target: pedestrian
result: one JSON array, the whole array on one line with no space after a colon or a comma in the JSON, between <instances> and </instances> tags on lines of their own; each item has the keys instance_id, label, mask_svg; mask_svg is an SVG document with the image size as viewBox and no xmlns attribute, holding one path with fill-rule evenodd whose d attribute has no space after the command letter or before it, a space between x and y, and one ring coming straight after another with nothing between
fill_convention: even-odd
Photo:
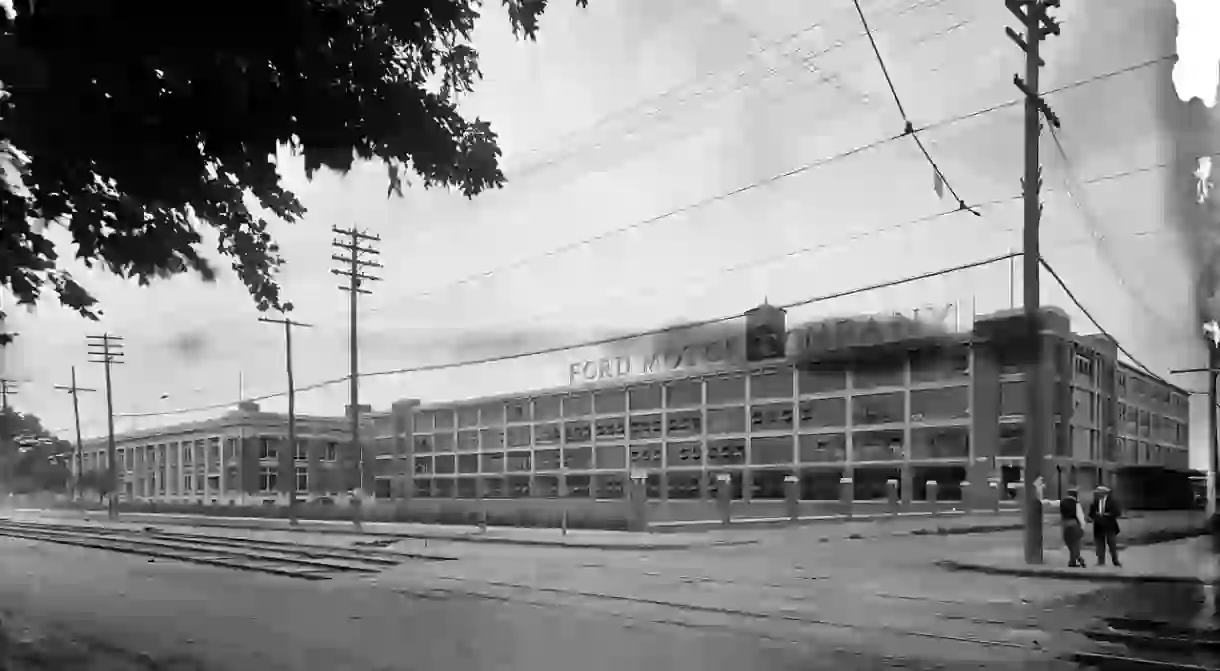
<instances>
[{"instance_id":1,"label":"pedestrian","mask_svg":"<svg viewBox=\"0 0 1220 671\"><path fill-rule=\"evenodd\" d=\"M1112 564L1116 567L1122 567L1118 554L1116 540L1120 530L1118 520L1121 516L1121 510L1117 502L1111 494L1109 488L1104 486L1098 486L1089 510L1089 519L1093 526L1093 533L1097 556L1098 566L1104 566L1106 561L1106 553L1108 548Z\"/></svg>"},{"instance_id":2,"label":"pedestrian","mask_svg":"<svg viewBox=\"0 0 1220 671\"><path fill-rule=\"evenodd\" d=\"M1063 539L1069 553L1069 567L1087 568L1086 564L1081 555L1081 547L1086 519L1078 497L1078 490L1075 486L1067 490L1067 495L1059 502Z\"/></svg>"}]
</instances>

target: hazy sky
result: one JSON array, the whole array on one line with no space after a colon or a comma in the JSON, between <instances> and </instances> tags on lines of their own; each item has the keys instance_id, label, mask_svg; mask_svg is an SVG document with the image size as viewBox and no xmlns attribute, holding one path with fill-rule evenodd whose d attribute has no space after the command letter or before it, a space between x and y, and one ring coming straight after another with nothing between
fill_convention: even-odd
<instances>
[{"instance_id":1,"label":"hazy sky","mask_svg":"<svg viewBox=\"0 0 1220 671\"><path fill-rule=\"evenodd\" d=\"M511 353L693 319L738 313L764 300L780 304L1020 250L1020 200L911 224L905 223L955 206L934 193L932 170L908 137L771 182L772 177L901 133L903 123L850 1L597 0L583 12L566 0L552 3L537 44L515 42L498 3L490 3L476 36L486 78L464 105L493 122L500 134L509 186L469 202L455 194L410 189L404 199L386 200L384 170L374 166L305 181L299 161L284 159L284 176L310 210L303 222L275 230L289 263L282 278L297 319L316 325L293 335L299 385L346 375L347 299L330 273L331 225L358 225L382 236L383 279L362 302L362 371L373 372ZM1046 44L1043 91L1161 58L1156 63L1051 96L1068 162L1064 163L1048 133L1041 142L1046 176L1043 253L1093 315L1135 355L1158 372L1201 364L1203 353L1192 298L1192 275L1169 200L1194 190L1189 178L1167 168L1174 134L1163 119L1181 101L1174 90L1175 8L1171 0L1073 0L1057 12L1064 30ZM284 385L282 329L257 322L258 313L234 276L210 285L186 276L145 289L88 271L77 273L104 303L106 318L95 325L49 303L30 313L15 309L8 326L23 336L5 352L8 375L26 380L16 404L59 430L71 427L71 401L51 385L66 383L75 364L81 385L101 388L101 369L86 363L85 335L105 330L125 337L126 363L115 369L115 412L146 413L235 401L243 373L248 396L281 391ZM919 128L1013 100L1023 55L1002 30L1015 22L1002 3L973 0L869 0L863 4L909 119ZM1021 172L1022 108L1011 106L920 133L953 188L971 205L1018 196ZM434 401L565 384L569 362L598 354L588 349L491 365L367 378L361 399L380 409L405 396ZM797 309L788 320L958 302L964 314L1006 308L1022 294L1006 263ZM348 392L342 383L297 395L301 412L340 414ZM1066 308L1079 332L1095 330L1044 273L1042 301ZM81 398L86 435L105 431L104 397L92 393ZM164 418L118 418L118 429L217 414L211 411ZM1196 466L1205 462L1200 411L1194 431ZM688 206L764 180L764 185L697 207ZM1216 64L1212 59L1209 89L1196 94L1214 104ZM1180 383L1201 390L1202 379Z\"/></svg>"}]
</instances>

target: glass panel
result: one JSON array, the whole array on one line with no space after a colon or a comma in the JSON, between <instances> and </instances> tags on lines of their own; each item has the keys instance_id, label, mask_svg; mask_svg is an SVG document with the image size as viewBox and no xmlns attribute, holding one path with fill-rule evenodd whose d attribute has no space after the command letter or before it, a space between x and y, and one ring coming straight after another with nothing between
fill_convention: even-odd
<instances>
[{"instance_id":1,"label":"glass panel","mask_svg":"<svg viewBox=\"0 0 1220 671\"><path fill-rule=\"evenodd\" d=\"M456 493L457 498L472 499L478 497L478 478L468 477L466 478L460 478L457 480Z\"/></svg>"},{"instance_id":2,"label":"glass panel","mask_svg":"<svg viewBox=\"0 0 1220 671\"><path fill-rule=\"evenodd\" d=\"M803 395L842 391L846 389L846 370L842 365L832 364L814 364L810 366L804 366L797 371L799 393Z\"/></svg>"},{"instance_id":3,"label":"glass panel","mask_svg":"<svg viewBox=\"0 0 1220 671\"><path fill-rule=\"evenodd\" d=\"M435 451L444 452L450 452L454 450L455 441L453 433L440 433L433 436L434 441Z\"/></svg>"},{"instance_id":4,"label":"glass panel","mask_svg":"<svg viewBox=\"0 0 1220 671\"><path fill-rule=\"evenodd\" d=\"M562 403L562 411L565 418L586 416L592 413L592 396L588 393L581 393L564 397Z\"/></svg>"},{"instance_id":5,"label":"glass panel","mask_svg":"<svg viewBox=\"0 0 1220 671\"><path fill-rule=\"evenodd\" d=\"M700 497L700 488L701 472L672 472L668 474L668 497L671 499L696 499Z\"/></svg>"},{"instance_id":6,"label":"glass panel","mask_svg":"<svg viewBox=\"0 0 1220 671\"><path fill-rule=\"evenodd\" d=\"M846 435L842 433L833 433L829 434L801 434L798 438L799 461L808 463L825 462L841 462L846 461Z\"/></svg>"},{"instance_id":7,"label":"glass panel","mask_svg":"<svg viewBox=\"0 0 1220 671\"><path fill-rule=\"evenodd\" d=\"M414 493L416 497L423 498L431 498L431 479L423 478L415 478L413 482Z\"/></svg>"},{"instance_id":8,"label":"glass panel","mask_svg":"<svg viewBox=\"0 0 1220 671\"><path fill-rule=\"evenodd\" d=\"M597 469L619 469L626 468L626 447L623 445L598 445L595 450L595 464Z\"/></svg>"},{"instance_id":9,"label":"glass panel","mask_svg":"<svg viewBox=\"0 0 1220 671\"><path fill-rule=\"evenodd\" d=\"M541 475L535 477L535 496L546 498L556 498L559 494L559 477L552 475Z\"/></svg>"},{"instance_id":10,"label":"glass panel","mask_svg":"<svg viewBox=\"0 0 1220 671\"><path fill-rule=\"evenodd\" d=\"M534 454L535 464L536 470L559 470L561 464L560 457L560 449L547 449L545 450L537 450Z\"/></svg>"},{"instance_id":11,"label":"glass panel","mask_svg":"<svg viewBox=\"0 0 1220 671\"><path fill-rule=\"evenodd\" d=\"M592 427L589 421L570 421L564 423L564 437L566 443L577 443L590 442L592 438Z\"/></svg>"},{"instance_id":12,"label":"glass panel","mask_svg":"<svg viewBox=\"0 0 1220 671\"><path fill-rule=\"evenodd\" d=\"M940 349L913 352L911 360L911 380L913 384L962 378L968 376L970 355L968 347Z\"/></svg>"},{"instance_id":13,"label":"glass panel","mask_svg":"<svg viewBox=\"0 0 1220 671\"><path fill-rule=\"evenodd\" d=\"M528 452L509 452L506 458L506 470L511 471L529 471L531 468L531 454Z\"/></svg>"},{"instance_id":14,"label":"glass panel","mask_svg":"<svg viewBox=\"0 0 1220 671\"><path fill-rule=\"evenodd\" d=\"M560 397L556 396L549 396L535 399L534 404L534 419L540 421L546 421L560 418Z\"/></svg>"},{"instance_id":15,"label":"glass panel","mask_svg":"<svg viewBox=\"0 0 1220 671\"><path fill-rule=\"evenodd\" d=\"M691 441L677 442L666 442L666 467L699 467L702 463L702 452L700 443Z\"/></svg>"},{"instance_id":16,"label":"glass panel","mask_svg":"<svg viewBox=\"0 0 1220 671\"><path fill-rule=\"evenodd\" d=\"M414 457L414 472L417 474L431 474L433 471L433 457L430 456Z\"/></svg>"},{"instance_id":17,"label":"glass panel","mask_svg":"<svg viewBox=\"0 0 1220 671\"><path fill-rule=\"evenodd\" d=\"M791 464L794 460L794 441L792 436L773 436L771 437L753 437L750 441L750 464Z\"/></svg>"},{"instance_id":18,"label":"glass panel","mask_svg":"<svg viewBox=\"0 0 1220 671\"><path fill-rule=\"evenodd\" d=\"M683 411L671 412L667 414L668 428L668 436L684 436L699 435L702 430L702 413L698 410L693 410L689 411Z\"/></svg>"},{"instance_id":19,"label":"glass panel","mask_svg":"<svg viewBox=\"0 0 1220 671\"><path fill-rule=\"evenodd\" d=\"M724 439L708 440L706 459L708 466L715 465L719 466L744 464L746 448L744 438L730 438Z\"/></svg>"},{"instance_id":20,"label":"glass panel","mask_svg":"<svg viewBox=\"0 0 1220 671\"><path fill-rule=\"evenodd\" d=\"M630 463L633 468L660 468L662 463L662 449L660 445L645 445L643 446L633 446L630 450Z\"/></svg>"},{"instance_id":21,"label":"glass panel","mask_svg":"<svg viewBox=\"0 0 1220 671\"><path fill-rule=\"evenodd\" d=\"M594 406L596 414L602 414L623 413L626 409L626 393L622 390L615 390L611 391L599 391L594 393Z\"/></svg>"},{"instance_id":22,"label":"glass panel","mask_svg":"<svg viewBox=\"0 0 1220 671\"><path fill-rule=\"evenodd\" d=\"M888 481L893 480L898 483L898 496L901 501L901 484L900 469L892 467L869 466L869 467L856 467L853 472L853 479L854 499L858 501L875 500L885 500L888 495Z\"/></svg>"},{"instance_id":23,"label":"glass panel","mask_svg":"<svg viewBox=\"0 0 1220 671\"><path fill-rule=\"evenodd\" d=\"M556 423L535 425L535 441L537 445L550 445L559 443L561 434L560 425Z\"/></svg>"},{"instance_id":24,"label":"glass panel","mask_svg":"<svg viewBox=\"0 0 1220 671\"><path fill-rule=\"evenodd\" d=\"M446 454L436 456L435 468L435 472L439 474L453 474L456 469L456 457L452 454Z\"/></svg>"},{"instance_id":25,"label":"glass panel","mask_svg":"<svg viewBox=\"0 0 1220 671\"><path fill-rule=\"evenodd\" d=\"M969 387L965 386L933 389L913 390L910 394L910 418L912 422L920 422L936 420L958 419L969 417L969 406L970 400Z\"/></svg>"},{"instance_id":26,"label":"glass panel","mask_svg":"<svg viewBox=\"0 0 1220 671\"><path fill-rule=\"evenodd\" d=\"M728 407L726 408L715 408L707 410L707 430L708 434L719 433L740 433L745 431L746 420L745 409L741 407Z\"/></svg>"},{"instance_id":27,"label":"glass panel","mask_svg":"<svg viewBox=\"0 0 1220 671\"><path fill-rule=\"evenodd\" d=\"M785 403L751 407L751 423L753 431L791 430L794 425L794 412L792 403Z\"/></svg>"},{"instance_id":28,"label":"glass panel","mask_svg":"<svg viewBox=\"0 0 1220 671\"><path fill-rule=\"evenodd\" d=\"M625 497L625 476L619 472L612 474L599 474L594 477L595 488L596 490L595 495L597 499L620 499Z\"/></svg>"},{"instance_id":29,"label":"glass panel","mask_svg":"<svg viewBox=\"0 0 1220 671\"><path fill-rule=\"evenodd\" d=\"M582 447L565 448L563 451L564 467L569 469L578 470L584 470L593 468L593 454L591 445Z\"/></svg>"},{"instance_id":30,"label":"glass panel","mask_svg":"<svg viewBox=\"0 0 1220 671\"><path fill-rule=\"evenodd\" d=\"M480 433L481 449L486 450L498 450L503 448L505 444L505 435L503 429L482 429Z\"/></svg>"},{"instance_id":31,"label":"glass panel","mask_svg":"<svg viewBox=\"0 0 1220 671\"><path fill-rule=\"evenodd\" d=\"M961 466L914 466L912 470L912 478L913 500L922 501L927 501L927 482L931 480L937 483L938 492L937 501L962 501L962 490L961 483L966 479L966 468Z\"/></svg>"},{"instance_id":32,"label":"glass panel","mask_svg":"<svg viewBox=\"0 0 1220 671\"><path fill-rule=\"evenodd\" d=\"M897 393L877 394L852 397L852 420L854 425L868 425L892 423L902 423L905 419L905 395L902 391Z\"/></svg>"},{"instance_id":33,"label":"glass panel","mask_svg":"<svg viewBox=\"0 0 1220 671\"><path fill-rule=\"evenodd\" d=\"M633 440L660 438L662 433L662 424L661 415L633 416L630 421L630 439Z\"/></svg>"},{"instance_id":34,"label":"glass panel","mask_svg":"<svg viewBox=\"0 0 1220 671\"><path fill-rule=\"evenodd\" d=\"M667 383L666 388L666 402L668 408L698 407L702 402L702 380L683 380ZM636 407L633 402L632 408Z\"/></svg>"},{"instance_id":35,"label":"glass panel","mask_svg":"<svg viewBox=\"0 0 1220 671\"><path fill-rule=\"evenodd\" d=\"M706 382L707 388L707 404L712 405L726 404L743 401L745 397L745 377L741 375L732 375L728 376L715 376L707 378Z\"/></svg>"},{"instance_id":36,"label":"glass panel","mask_svg":"<svg viewBox=\"0 0 1220 671\"><path fill-rule=\"evenodd\" d=\"M435 426L438 429L450 429L454 428L454 414L452 409L446 409L442 410L438 409L433 411Z\"/></svg>"},{"instance_id":37,"label":"glass panel","mask_svg":"<svg viewBox=\"0 0 1220 671\"><path fill-rule=\"evenodd\" d=\"M502 472L504 469L504 453L483 453L481 456L481 470L484 472Z\"/></svg>"},{"instance_id":38,"label":"glass panel","mask_svg":"<svg viewBox=\"0 0 1220 671\"><path fill-rule=\"evenodd\" d=\"M902 430L883 430L881 431L863 431L853 432L852 439L852 461L886 461L903 459L903 443L904 435Z\"/></svg>"},{"instance_id":39,"label":"glass panel","mask_svg":"<svg viewBox=\"0 0 1220 671\"><path fill-rule=\"evenodd\" d=\"M1000 416L1019 416L1024 415L1027 402L1024 382L1019 381L1015 382L1005 382L1001 383L1000 392Z\"/></svg>"},{"instance_id":40,"label":"glass panel","mask_svg":"<svg viewBox=\"0 0 1220 671\"><path fill-rule=\"evenodd\" d=\"M911 432L912 451L911 459L937 459L960 458L965 459L969 457L969 443L970 431L968 427L929 427L925 428L914 428Z\"/></svg>"},{"instance_id":41,"label":"glass panel","mask_svg":"<svg viewBox=\"0 0 1220 671\"><path fill-rule=\"evenodd\" d=\"M802 428L825 427L841 427L846 426L847 410L847 400L842 397L825 398L804 400L800 402L800 421Z\"/></svg>"},{"instance_id":42,"label":"glass panel","mask_svg":"<svg viewBox=\"0 0 1220 671\"><path fill-rule=\"evenodd\" d=\"M790 398L794 396L792 367L785 366L780 368L757 371L751 374L750 387L751 399L782 398Z\"/></svg>"},{"instance_id":43,"label":"glass panel","mask_svg":"<svg viewBox=\"0 0 1220 671\"><path fill-rule=\"evenodd\" d=\"M589 498L591 493L591 477L587 475L568 475L566 479L567 488L566 492L568 498Z\"/></svg>"},{"instance_id":44,"label":"glass panel","mask_svg":"<svg viewBox=\"0 0 1220 671\"><path fill-rule=\"evenodd\" d=\"M597 441L624 438L626 434L626 421L624 417L606 417L595 419L595 433Z\"/></svg>"},{"instance_id":45,"label":"glass panel","mask_svg":"<svg viewBox=\"0 0 1220 671\"><path fill-rule=\"evenodd\" d=\"M505 406L501 403L488 403L480 407L479 411L480 417L480 421L483 426L497 427L504 425Z\"/></svg>"},{"instance_id":46,"label":"glass panel","mask_svg":"<svg viewBox=\"0 0 1220 671\"><path fill-rule=\"evenodd\" d=\"M786 499L785 478L791 474L791 469L785 468L770 468L766 469L755 469L751 474L752 498L764 500Z\"/></svg>"},{"instance_id":47,"label":"glass panel","mask_svg":"<svg viewBox=\"0 0 1220 671\"><path fill-rule=\"evenodd\" d=\"M429 435L415 435L413 438L413 449L415 453L429 453L433 451L433 437Z\"/></svg>"},{"instance_id":48,"label":"glass panel","mask_svg":"<svg viewBox=\"0 0 1220 671\"><path fill-rule=\"evenodd\" d=\"M522 447L530 445L531 437L531 427L527 425L525 426L509 426L506 431L506 441L508 447Z\"/></svg>"},{"instance_id":49,"label":"glass panel","mask_svg":"<svg viewBox=\"0 0 1220 671\"><path fill-rule=\"evenodd\" d=\"M479 421L479 412L477 407L462 407L457 410L459 428L467 428L477 426Z\"/></svg>"},{"instance_id":50,"label":"glass panel","mask_svg":"<svg viewBox=\"0 0 1220 671\"><path fill-rule=\"evenodd\" d=\"M475 454L462 454L458 456L458 473L477 473L479 464L479 456Z\"/></svg>"},{"instance_id":51,"label":"glass panel","mask_svg":"<svg viewBox=\"0 0 1220 671\"><path fill-rule=\"evenodd\" d=\"M1024 456L1024 427L1022 422L1006 422L1000 424L999 446L998 455L1005 457L1020 457Z\"/></svg>"},{"instance_id":52,"label":"glass panel","mask_svg":"<svg viewBox=\"0 0 1220 671\"><path fill-rule=\"evenodd\" d=\"M895 386L904 386L906 373L905 368L905 356L901 357L891 355L887 355L873 360L856 362L853 368L853 388L859 390Z\"/></svg>"},{"instance_id":53,"label":"glass panel","mask_svg":"<svg viewBox=\"0 0 1220 671\"><path fill-rule=\"evenodd\" d=\"M532 420L531 403L530 399L515 399L507 402L506 406L507 422L528 422Z\"/></svg>"},{"instance_id":54,"label":"glass panel","mask_svg":"<svg viewBox=\"0 0 1220 671\"><path fill-rule=\"evenodd\" d=\"M632 412L643 410L661 409L661 397L662 393L660 385L654 384L649 386L639 387L635 387L628 390L629 396L629 407Z\"/></svg>"},{"instance_id":55,"label":"glass panel","mask_svg":"<svg viewBox=\"0 0 1220 671\"><path fill-rule=\"evenodd\" d=\"M465 452L477 451L479 449L478 440L478 431L474 430L460 431L457 434L457 450Z\"/></svg>"},{"instance_id":56,"label":"glass panel","mask_svg":"<svg viewBox=\"0 0 1220 671\"><path fill-rule=\"evenodd\" d=\"M837 468L802 468L797 472L800 479L800 499L805 500L813 500L828 501L840 499L840 480L844 471Z\"/></svg>"}]
</instances>

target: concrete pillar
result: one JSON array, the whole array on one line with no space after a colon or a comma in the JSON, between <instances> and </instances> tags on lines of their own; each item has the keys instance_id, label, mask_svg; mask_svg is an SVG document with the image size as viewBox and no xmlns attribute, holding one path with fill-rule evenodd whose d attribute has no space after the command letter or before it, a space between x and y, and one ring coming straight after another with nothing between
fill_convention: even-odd
<instances>
[{"instance_id":1,"label":"concrete pillar","mask_svg":"<svg viewBox=\"0 0 1220 671\"><path fill-rule=\"evenodd\" d=\"M786 508L789 521L794 523L798 521L800 516L799 493L799 479L794 475L789 475L784 478L784 484Z\"/></svg>"},{"instance_id":2,"label":"concrete pillar","mask_svg":"<svg viewBox=\"0 0 1220 671\"><path fill-rule=\"evenodd\" d=\"M963 493L961 503L963 512L966 514L970 514L973 508L970 494L969 493L972 486L969 481L962 481L960 486Z\"/></svg>"},{"instance_id":3,"label":"concrete pillar","mask_svg":"<svg viewBox=\"0 0 1220 671\"><path fill-rule=\"evenodd\" d=\"M930 508L931 514L935 516L939 514L940 506L938 501L939 487L937 482L933 480L926 481L926 497Z\"/></svg>"},{"instance_id":4,"label":"concrete pillar","mask_svg":"<svg viewBox=\"0 0 1220 671\"><path fill-rule=\"evenodd\" d=\"M840 477L839 500L842 515L849 519L853 516L854 486L853 479L849 477Z\"/></svg>"},{"instance_id":5,"label":"concrete pillar","mask_svg":"<svg viewBox=\"0 0 1220 671\"><path fill-rule=\"evenodd\" d=\"M899 481L896 479L890 479L886 481L888 510L892 519L896 518L899 511L900 504L899 497Z\"/></svg>"},{"instance_id":6,"label":"concrete pillar","mask_svg":"<svg viewBox=\"0 0 1220 671\"><path fill-rule=\"evenodd\" d=\"M647 483L646 475L642 473L631 473L629 480L628 488L629 512L628 522L630 531L639 532L646 532L648 528Z\"/></svg>"},{"instance_id":7,"label":"concrete pillar","mask_svg":"<svg viewBox=\"0 0 1220 671\"><path fill-rule=\"evenodd\" d=\"M727 525L731 523L731 507L732 489L731 476L727 473L719 473L716 477L716 484L717 506L720 516L722 524Z\"/></svg>"},{"instance_id":8,"label":"concrete pillar","mask_svg":"<svg viewBox=\"0 0 1220 671\"><path fill-rule=\"evenodd\" d=\"M988 504L993 513L999 514L1000 509L1000 503L1003 497L1003 493L1001 487L1001 482L999 478L988 478L988 484L989 495Z\"/></svg>"}]
</instances>

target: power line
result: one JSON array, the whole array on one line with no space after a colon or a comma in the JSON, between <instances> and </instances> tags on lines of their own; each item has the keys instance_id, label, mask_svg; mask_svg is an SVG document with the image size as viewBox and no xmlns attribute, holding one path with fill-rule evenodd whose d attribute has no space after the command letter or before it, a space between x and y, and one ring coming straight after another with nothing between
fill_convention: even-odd
<instances>
[{"instance_id":1,"label":"power line","mask_svg":"<svg viewBox=\"0 0 1220 671\"><path fill-rule=\"evenodd\" d=\"M884 145L906 136L905 132L899 135L880 139L854 148L751 183L665 212L631 224L619 227L496 267L466 276L457 280L417 293L402 297L400 301L424 298L483 280L504 272L513 270L639 229L658 223L782 180L808 172L814 169ZM1043 96L1060 93L1116 76L1136 71L1166 61L1171 57L1166 56L1145 61L1083 79L1048 90ZM971 112L950 117L913 129L913 134L946 127L1023 103L1024 98L1011 100Z\"/></svg>"},{"instance_id":2,"label":"power line","mask_svg":"<svg viewBox=\"0 0 1220 671\"><path fill-rule=\"evenodd\" d=\"M942 171L933 159L920 138L908 116L900 98L897 92L888 68L884 61L860 4L860 0L853 0L854 5L891 94L904 123L903 135L909 135L913 140L933 170L938 182L944 186L958 203L958 209L969 211L977 216L981 216L977 211L968 206L952 186Z\"/></svg>"},{"instance_id":3,"label":"power line","mask_svg":"<svg viewBox=\"0 0 1220 671\"><path fill-rule=\"evenodd\" d=\"M1039 262L1048 272L1069 298L1101 333L1115 343L1118 350L1127 356L1135 365L1158 381L1166 384L1170 384L1144 364L1128 350L1112 335L1106 330L1076 296L1045 258L1040 258Z\"/></svg>"},{"instance_id":4,"label":"power line","mask_svg":"<svg viewBox=\"0 0 1220 671\"><path fill-rule=\"evenodd\" d=\"M730 321L744 317L744 312L701 320L682 324L657 328L510 354L373 372L363 373L362 377L374 377L423 372L429 372L509 361L579 349L602 346L619 342L691 329ZM786 309L837 299L890 287L904 285L954 273L994 264L1021 255L1015 252L1005 254L937 270L797 301L777 306ZM232 407L233 403L229 402L161 412L137 413L125 413L118 416L135 417L167 416ZM348 376L326 380L297 388L298 393L348 381ZM287 392L277 392L246 399L252 402L285 396Z\"/></svg>"}]
</instances>

